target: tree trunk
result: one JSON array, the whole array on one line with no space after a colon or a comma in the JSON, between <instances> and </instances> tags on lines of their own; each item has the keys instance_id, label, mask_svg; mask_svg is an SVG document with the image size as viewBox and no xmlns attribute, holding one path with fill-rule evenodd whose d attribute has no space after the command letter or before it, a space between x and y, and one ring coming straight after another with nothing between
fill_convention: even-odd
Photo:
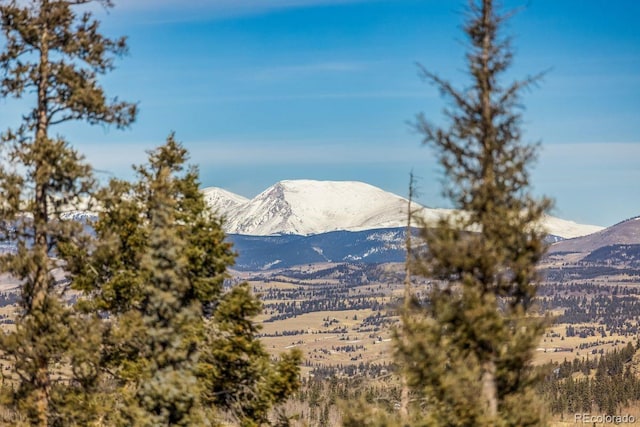
<instances>
[{"instance_id":1,"label":"tree trunk","mask_svg":"<svg viewBox=\"0 0 640 427\"><path fill-rule=\"evenodd\" d=\"M401 425L405 426L409 425L409 388L406 373L403 373L402 378L401 398L400 405L399 413Z\"/></svg>"},{"instance_id":2,"label":"tree trunk","mask_svg":"<svg viewBox=\"0 0 640 427\"><path fill-rule=\"evenodd\" d=\"M37 388L35 392L36 405L38 416L37 425L41 427L46 427L50 424L48 423L49 401L49 390L50 382L48 364L48 357L44 357L38 360L38 365L36 375L36 386Z\"/></svg>"},{"instance_id":3,"label":"tree trunk","mask_svg":"<svg viewBox=\"0 0 640 427\"><path fill-rule=\"evenodd\" d=\"M497 386L496 375L496 369L495 362L491 360L483 364L482 385L482 393L486 406L486 414L489 420L493 420L497 416L498 408Z\"/></svg>"},{"instance_id":4,"label":"tree trunk","mask_svg":"<svg viewBox=\"0 0 640 427\"><path fill-rule=\"evenodd\" d=\"M34 233L34 250L38 252L41 258L39 267L34 278L31 312L36 312L44 310L48 291L48 276L49 272L47 228L48 216L47 183L48 179L42 171L43 165L48 164L48 159L43 158L41 153L36 159L34 168L35 194ZM43 24L40 40L39 50L40 55L38 75L37 108L35 132L35 138L32 149L35 150L47 142L48 134L48 108L49 48L48 31L47 26L48 0L41 0L39 13ZM50 379L49 364L50 358L47 349L34 348L36 364L35 381L35 395L38 427L48 427Z\"/></svg>"},{"instance_id":5,"label":"tree trunk","mask_svg":"<svg viewBox=\"0 0 640 427\"><path fill-rule=\"evenodd\" d=\"M407 208L407 217L406 238L405 242L406 248L405 273L404 290L403 320L406 321L406 316L409 315L411 295L411 259L412 243L411 239L412 211L412 202L415 191L415 179L412 171L410 175L409 194ZM405 369L401 373L401 395L399 413L402 426L409 425L409 414L410 392L408 382L407 373ZM402 340L406 342L406 330L401 330ZM406 329L406 325L402 326Z\"/></svg>"}]
</instances>

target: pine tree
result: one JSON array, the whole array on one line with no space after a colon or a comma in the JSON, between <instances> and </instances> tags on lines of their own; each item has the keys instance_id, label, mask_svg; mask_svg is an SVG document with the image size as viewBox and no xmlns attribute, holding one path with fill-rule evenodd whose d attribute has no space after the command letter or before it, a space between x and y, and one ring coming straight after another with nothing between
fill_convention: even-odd
<instances>
[{"instance_id":1,"label":"pine tree","mask_svg":"<svg viewBox=\"0 0 640 427\"><path fill-rule=\"evenodd\" d=\"M537 279L536 264L545 252L544 233L538 225L551 204L547 199L537 200L530 195L528 169L536 154L536 145L522 144L518 106L520 91L536 81L534 77L504 85L500 78L512 63L511 40L501 37L500 30L508 16L496 13L492 0L471 0L464 30L468 38L469 50L466 56L471 85L459 91L449 82L422 68L423 77L436 86L451 103L445 113L449 127L440 128L419 115L417 127L424 136L424 143L433 148L444 171L447 184L445 193L462 213L439 221L434 227L424 224L420 234L428 249L417 257L412 270L434 280L428 300L420 307L403 314L403 339L397 341L399 360L418 399L418 406L413 408L413 420L420 425L469 426L529 426L542 424L541 412L533 393L536 376L531 365L534 350L546 323L546 319L533 313Z\"/></svg>"},{"instance_id":2,"label":"pine tree","mask_svg":"<svg viewBox=\"0 0 640 427\"><path fill-rule=\"evenodd\" d=\"M21 125L3 134L3 169L0 173L0 186L3 197L0 201L1 239L17 244L17 251L0 259L0 268L21 281L21 299L15 331L2 335L1 346L3 356L9 360L14 372L14 385L9 392L8 401L21 415L10 422L44 426L60 424L70 425L86 421L68 419L84 411L80 408L72 409L67 405L69 392L79 387L91 387L92 380L91 358L82 357L77 351L69 352L86 322L78 320L62 298L64 289L57 285L60 277L53 274L64 264L60 247L68 243L80 248L86 241L81 224L64 220L64 212L88 197L94 184L90 168L79 154L62 138L50 136L50 126L74 120L125 127L133 121L136 109L134 105L115 100L108 101L96 78L113 69L113 58L126 52L125 39L112 40L100 34L98 23L87 10L80 15L75 10L91 1L51 0L14 1L0 1L0 28L4 37L0 54L0 96L32 99L34 107L23 115L24 119ZM60 368L72 359L79 363L72 372L73 382L60 381L68 376ZM89 336L75 348L94 343ZM98 2L110 8L110 0Z\"/></svg>"},{"instance_id":3,"label":"pine tree","mask_svg":"<svg viewBox=\"0 0 640 427\"><path fill-rule=\"evenodd\" d=\"M297 350L282 354L279 361L274 364L257 336L259 328L251 319L262 311L262 306L257 298L251 294L249 286L245 283L234 287L223 295L212 317L206 323L206 337L199 365L199 376L203 389L202 400L206 407L217 408L228 413L243 426L254 426L267 423L270 409L274 406L287 400L299 387L299 365L301 361L301 353Z\"/></svg>"},{"instance_id":4,"label":"pine tree","mask_svg":"<svg viewBox=\"0 0 640 427\"><path fill-rule=\"evenodd\" d=\"M203 337L202 319L204 310L214 302L221 289L226 267L234 260L229 244L225 243L219 222L210 214L198 189L197 172L194 168L185 171L186 150L171 136L165 145L151 152L148 164L136 168L140 180L133 183L115 179L96 196L102 205L98 221L94 224L97 238L93 252L76 257L67 267L75 273L74 288L84 292L87 298L84 302L89 311L99 310L109 317L103 328L103 352L100 368L107 374L101 381L114 383L114 389L106 391L113 396L113 409L106 419L113 425L203 425L196 371L199 350L198 343Z\"/></svg>"},{"instance_id":5,"label":"pine tree","mask_svg":"<svg viewBox=\"0 0 640 427\"><path fill-rule=\"evenodd\" d=\"M115 384L114 410L107 421L113 425L205 425L216 422L222 411L233 411L244 425L260 424L266 421L267 412L275 404L287 398L297 387L299 355L295 352L283 355L281 363L273 364L256 336L257 327L250 318L261 312L261 305L245 284L224 292L223 283L235 255L222 230L220 220L209 210L199 189L197 168L186 168L187 152L171 135L165 144L150 153L149 164L137 167L138 181L131 183L115 179L98 196L102 206L95 228L98 239L93 252L75 258L67 267L76 273L73 286L90 297L84 302L93 310L100 310L109 316L104 332L103 369L108 375L102 380Z\"/></svg>"},{"instance_id":6,"label":"pine tree","mask_svg":"<svg viewBox=\"0 0 640 427\"><path fill-rule=\"evenodd\" d=\"M138 355L141 359L141 379L135 397L142 414L134 424L151 426L162 425L196 425L200 422L197 411L198 401L198 391L195 373L196 353L195 337L192 328L199 323L202 313L202 306L193 293L187 276L187 261L182 251L185 245L175 225L175 201L172 197L171 184L172 165L165 163L160 158L165 153L159 150L154 178L149 189L153 195L149 208L149 223L150 229L148 247L141 260L141 268L148 281L143 288L140 303L141 325L144 329L145 337L138 336L140 346ZM170 141L169 150L176 148ZM183 156L183 150L175 153Z\"/></svg>"}]
</instances>

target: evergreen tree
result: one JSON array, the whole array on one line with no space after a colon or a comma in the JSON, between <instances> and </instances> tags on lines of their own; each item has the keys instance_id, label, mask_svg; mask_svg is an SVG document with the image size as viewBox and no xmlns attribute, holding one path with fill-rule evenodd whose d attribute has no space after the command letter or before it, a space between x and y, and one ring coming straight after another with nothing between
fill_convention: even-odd
<instances>
[{"instance_id":1,"label":"evergreen tree","mask_svg":"<svg viewBox=\"0 0 640 427\"><path fill-rule=\"evenodd\" d=\"M171 182L172 164L168 164L159 159L164 153L160 150L153 180L149 189L153 196L149 208L149 223L150 229L148 247L141 260L141 269L147 281L143 287L139 309L144 336L137 336L140 344L138 356L141 362L141 374L135 397L141 413L135 424L152 426L161 425L196 425L200 422L197 413L198 395L195 373L196 354L195 337L191 329L199 323L202 313L201 305L193 293L186 274L187 262L181 248L185 246L175 226L175 201L172 197ZM178 148L170 143L167 151ZM175 152L181 157L185 150Z\"/></svg>"},{"instance_id":2,"label":"evergreen tree","mask_svg":"<svg viewBox=\"0 0 640 427\"><path fill-rule=\"evenodd\" d=\"M530 195L528 169L536 154L536 146L521 143L519 93L535 81L535 77L504 85L500 79L513 60L509 39L501 37L500 30L508 16L496 13L492 0L471 0L464 30L469 41L469 50L466 56L471 84L462 90L427 70L422 68L424 78L438 87L451 104L445 112L449 127L440 128L419 115L417 127L424 136L424 143L433 148L444 171L447 184L445 193L462 213L441 220L433 227L423 224L421 236L428 249L416 257L413 270L434 280L428 300L418 308L411 308L403 313L403 339L396 341L399 361L407 374L418 404L413 409L413 419L418 425L469 426L529 426L542 424L541 410L533 393L536 376L531 365L534 350L547 320L532 313L537 281L536 265L545 252L544 233L538 225L551 204L547 199L537 200Z\"/></svg>"},{"instance_id":3,"label":"evergreen tree","mask_svg":"<svg viewBox=\"0 0 640 427\"><path fill-rule=\"evenodd\" d=\"M297 350L282 354L280 359L275 365L257 337L259 327L250 320L261 312L263 306L251 293L247 283L235 287L221 297L220 302L213 315L206 323L206 335L199 367L199 375L203 388L203 403L208 407L221 409L229 413L244 426L252 426L267 423L269 411L273 406L283 402L299 388L299 371L298 366L301 361L301 353Z\"/></svg>"},{"instance_id":4,"label":"evergreen tree","mask_svg":"<svg viewBox=\"0 0 640 427\"><path fill-rule=\"evenodd\" d=\"M67 267L76 273L73 286L90 297L84 303L92 310L100 310L109 316L104 333L103 369L115 386L115 406L108 420L112 425L206 425L217 422L221 411L231 411L246 425L265 423L269 408L287 398L297 387L299 355L295 351L284 356L281 362L274 365L256 336L257 327L250 319L261 311L261 305L245 284L225 292L222 285L235 256L223 233L219 219L212 214L199 190L198 169L185 167L187 151L171 135L166 144L151 152L148 164L136 168L139 180L133 183L114 179L99 195L102 206L95 228L98 240L92 253L75 258Z\"/></svg>"},{"instance_id":5,"label":"evergreen tree","mask_svg":"<svg viewBox=\"0 0 640 427\"><path fill-rule=\"evenodd\" d=\"M100 34L98 24L88 10L79 15L75 10L91 1L51 0L12 1L4 0L0 2L0 29L4 38L0 55L0 96L32 99L34 107L23 115L23 124L3 134L0 213L2 222L0 237L17 245L16 252L0 257L0 269L21 281L21 299L15 331L2 335L1 350L13 370L12 385L6 400L20 412L11 422L43 426L84 424L91 411L80 408L79 399L74 408L67 405L70 393L78 388L91 387L95 378L92 358L82 356L78 349L96 344L94 338L77 335L90 330L82 327L93 319L76 319L63 300L63 288L57 285L61 277L53 274L63 265L64 256L60 248L67 243L80 248L86 243L81 224L64 220L64 213L88 197L94 183L90 168L79 154L61 137L52 138L49 131L51 126L73 120L85 121L91 124L112 124L124 128L135 118L135 105L107 99L97 77L113 69L113 58L126 52L125 39L112 40ZM73 359L75 363L70 380L61 367ZM87 398L85 409L89 409L96 403ZM110 8L110 0L98 2Z\"/></svg>"}]
</instances>

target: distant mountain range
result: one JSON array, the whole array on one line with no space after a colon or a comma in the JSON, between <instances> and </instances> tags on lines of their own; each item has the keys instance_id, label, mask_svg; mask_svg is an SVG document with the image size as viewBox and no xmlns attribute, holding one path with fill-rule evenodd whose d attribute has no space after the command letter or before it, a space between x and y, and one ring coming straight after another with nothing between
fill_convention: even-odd
<instances>
[{"instance_id":1,"label":"distant mountain range","mask_svg":"<svg viewBox=\"0 0 640 427\"><path fill-rule=\"evenodd\" d=\"M311 264L327 262L356 262L372 263L403 262L405 258L405 228L391 228L360 231L335 231L307 236L295 235L263 236L253 236L233 234L227 235L238 254L234 268L238 270L248 270L252 271L285 268L298 265Z\"/></svg>"},{"instance_id":2,"label":"distant mountain range","mask_svg":"<svg viewBox=\"0 0 640 427\"><path fill-rule=\"evenodd\" d=\"M337 231L306 236L294 235L264 236L253 236L230 234L229 237L238 253L235 268L239 270L264 270L293 267L291 266L327 262L357 262L370 263L403 262L405 258L404 248L406 228L397 228L375 229L354 232L350 231ZM560 241L551 245L549 249L549 259L563 260L567 265L576 265L582 263L605 265L640 267L640 216L620 223L590 235Z\"/></svg>"},{"instance_id":3,"label":"distant mountain range","mask_svg":"<svg viewBox=\"0 0 640 427\"><path fill-rule=\"evenodd\" d=\"M581 254L586 257L587 255L604 248L613 248L619 246L631 248L635 245L640 245L640 217L636 217L621 222L615 225L589 235L561 241L551 246L549 253L554 254L570 253L577 254ZM601 251L598 253L604 253L608 251Z\"/></svg>"},{"instance_id":4,"label":"distant mountain range","mask_svg":"<svg viewBox=\"0 0 640 427\"><path fill-rule=\"evenodd\" d=\"M605 246L623 244L640 244L640 216L638 217L629 219L612 226L588 235L562 241L553 245L549 252L580 252L584 253L591 252L597 249Z\"/></svg>"},{"instance_id":5,"label":"distant mountain range","mask_svg":"<svg viewBox=\"0 0 640 427\"><path fill-rule=\"evenodd\" d=\"M210 207L225 218L224 227L239 254L235 268L241 270L257 270L281 268L321 262L363 262L367 263L402 262L405 257L404 246L408 203L407 199L362 182L339 181L288 180L276 183L251 200L225 190L213 187L201 190ZM586 235L600 231L602 227L580 224L547 215L541 225L549 233L548 241L552 242ZM418 215L428 223L435 223L438 219L456 213L449 209L437 209L414 205Z\"/></svg>"},{"instance_id":6,"label":"distant mountain range","mask_svg":"<svg viewBox=\"0 0 640 427\"><path fill-rule=\"evenodd\" d=\"M322 262L362 262L369 263L402 262L405 256L404 249L408 202L405 198L361 182L337 181L290 180L278 182L251 200L223 189L212 187L201 190L209 207L225 218L223 226L239 255L234 268L241 270L259 270L280 268ZM548 233L547 242L554 243L549 250L553 253L581 252L581 258L600 248L612 245L640 243L640 219L630 220L609 228L581 224L547 215L541 225ZM454 210L429 208L413 204L417 214L428 223L434 223L440 218L454 214ZM86 222L96 215L83 211L74 211L67 214L68 218ZM604 250L595 254L615 253L615 257L624 257L623 248L612 248L613 252Z\"/></svg>"},{"instance_id":7,"label":"distant mountain range","mask_svg":"<svg viewBox=\"0 0 640 427\"><path fill-rule=\"evenodd\" d=\"M236 261L235 269L252 271L285 268L300 265L327 262L339 263L344 262L370 263L403 262L405 258L405 245L406 227L355 231L336 231L306 236L296 235L252 236L236 234L229 234L229 238L239 255ZM590 235L560 241L551 245L549 249L549 260L562 260L567 266L582 262L602 265L631 266L640 267L640 218L628 220ZM553 238L548 238L549 243L553 242Z\"/></svg>"},{"instance_id":8,"label":"distant mountain range","mask_svg":"<svg viewBox=\"0 0 640 427\"><path fill-rule=\"evenodd\" d=\"M408 201L402 197L365 183L350 181L332 181L290 180L276 183L252 199L248 199L219 188L212 187L203 189L203 193L211 208L226 218L224 226L226 232L230 234L261 236L286 235L296 235L307 236L336 231L354 231L406 227ZM604 227L580 224L547 215L541 225L550 235L563 239L579 237L599 231ZM435 209L416 205L418 215L429 223L433 223L443 216L451 215L455 211L448 209Z\"/></svg>"}]
</instances>

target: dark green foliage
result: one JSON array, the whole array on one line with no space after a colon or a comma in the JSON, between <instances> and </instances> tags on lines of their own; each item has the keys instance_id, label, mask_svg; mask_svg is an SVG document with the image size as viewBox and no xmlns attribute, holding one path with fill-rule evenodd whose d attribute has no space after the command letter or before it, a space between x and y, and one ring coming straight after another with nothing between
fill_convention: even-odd
<instances>
[{"instance_id":1,"label":"dark green foliage","mask_svg":"<svg viewBox=\"0 0 640 427\"><path fill-rule=\"evenodd\" d=\"M233 288L222 297L211 319L206 322L206 334L204 350L200 359L199 374L203 387L203 399L206 406L213 406L229 412L243 425L259 425L266 422L270 408L275 404L283 402L299 387L299 371L298 366L301 361L301 353L297 350L281 355L280 361L275 364L271 362L268 354L257 338L258 328L250 319L261 312L262 307L260 303L250 292L248 285L244 284Z\"/></svg>"},{"instance_id":2,"label":"dark green foliage","mask_svg":"<svg viewBox=\"0 0 640 427\"><path fill-rule=\"evenodd\" d=\"M93 331L85 329L83 325L94 320L94 315L79 319L64 301L64 289L58 283L67 253L62 248L67 245L82 249L89 241L80 224L65 220L64 214L87 201L94 184L90 168L64 139L49 137L50 126L71 120L82 120L92 124L114 124L119 127L126 127L135 117L135 105L119 102L108 102L96 78L113 68L113 57L125 53L124 39L111 40L99 34L99 26L88 11L78 16L76 6L90 1L35 0L30 2L0 1L0 27L3 37L0 59L0 96L33 99L33 107L24 113L21 126L3 133L0 212L2 223L0 238L17 244L17 252L0 258L0 269L23 281L16 331L2 335L1 345L3 356L9 359L14 371L12 377L15 387L6 390L5 402L20 413L7 422L35 425L85 425L94 414L95 400L70 397L86 395L95 384L95 361L88 355L81 355L80 349L95 345ZM63 369L69 362L77 363L69 376Z\"/></svg>"},{"instance_id":3,"label":"dark green foliage","mask_svg":"<svg viewBox=\"0 0 640 427\"><path fill-rule=\"evenodd\" d=\"M534 350L546 323L545 317L534 316L532 311L537 285L536 264L545 252L544 232L538 226L550 203L546 200L535 200L529 193L529 166L535 156L535 146L521 143L519 93L536 79L532 78L505 85L499 80L513 60L509 40L501 38L499 31L506 17L496 13L492 0L471 0L464 30L468 38L467 62L471 85L461 90L427 70L422 70L424 78L437 86L451 104L445 113L449 126L441 129L419 115L417 127L424 136L424 143L433 148L446 176L445 193L462 213L441 220L434 226L423 224L421 238L429 250L418 254L410 261L414 272L435 279L426 303L417 302L402 312L402 337L397 340L398 360L412 390L411 424L453 426L529 426L542 424L541 411L532 392L537 379L531 364Z\"/></svg>"},{"instance_id":4,"label":"dark green foliage","mask_svg":"<svg viewBox=\"0 0 640 427\"><path fill-rule=\"evenodd\" d=\"M220 293L226 267L234 261L230 246L226 243L218 221L208 210L198 190L197 171L192 169L185 170L186 150L171 137L165 145L150 153L149 164L136 169L140 178L137 184L114 180L98 196L103 205L95 228L98 239L93 252L75 258L68 268L77 273L74 288L84 291L90 298L83 302L87 310L102 310L110 319L103 330L104 338L103 366L110 374L107 378L115 383L120 399L115 399L117 417L111 422L123 425L200 425L203 420L195 371L203 329L203 311Z\"/></svg>"},{"instance_id":5,"label":"dark green foliage","mask_svg":"<svg viewBox=\"0 0 640 427\"><path fill-rule=\"evenodd\" d=\"M34 0L26 1L4 0L0 3L1 24L6 46L0 56L0 68L2 75L1 95L21 98L30 93L37 92L37 102L33 109L25 115L27 129L46 132L49 126L71 120L82 120L92 124L114 124L119 127L126 127L134 120L137 106L115 99L109 102L96 77L113 70L113 58L126 53L126 42L124 38L110 39L100 34L98 22L86 8L79 15L77 7L90 3L111 7L111 0Z\"/></svg>"},{"instance_id":6,"label":"dark green foliage","mask_svg":"<svg viewBox=\"0 0 640 427\"><path fill-rule=\"evenodd\" d=\"M285 355L274 365L256 336L258 328L251 319L263 309L246 284L223 292L223 281L235 256L225 238L219 219L211 213L199 191L198 172L193 168L185 168L187 152L171 135L166 144L151 152L148 165L136 167L139 179L136 183L113 180L99 195L103 206L95 226L98 239L92 252L75 258L67 267L76 273L73 286L88 296L82 303L88 311L100 310L110 317L103 331L104 336L103 369L109 373L102 381L115 383L117 391L110 422L117 425L206 425L217 422L221 411L233 413L245 425L263 424L272 406L285 400L297 388L299 355L296 351Z\"/></svg>"},{"instance_id":7,"label":"dark green foliage","mask_svg":"<svg viewBox=\"0 0 640 427\"><path fill-rule=\"evenodd\" d=\"M140 302L141 324L144 335L137 337L139 345L137 356L140 362L140 376L135 398L142 410L142 416L136 421L135 425L198 425L196 410L198 402L198 391L194 372L196 357L195 337L192 330L200 321L202 309L185 274L188 267L181 250L185 245L176 231L174 214L175 208L170 190L172 164L162 164L156 169L155 180L149 184L154 197L150 205L150 230L148 248L141 260L141 274L149 279L143 288Z\"/></svg>"}]
</instances>

